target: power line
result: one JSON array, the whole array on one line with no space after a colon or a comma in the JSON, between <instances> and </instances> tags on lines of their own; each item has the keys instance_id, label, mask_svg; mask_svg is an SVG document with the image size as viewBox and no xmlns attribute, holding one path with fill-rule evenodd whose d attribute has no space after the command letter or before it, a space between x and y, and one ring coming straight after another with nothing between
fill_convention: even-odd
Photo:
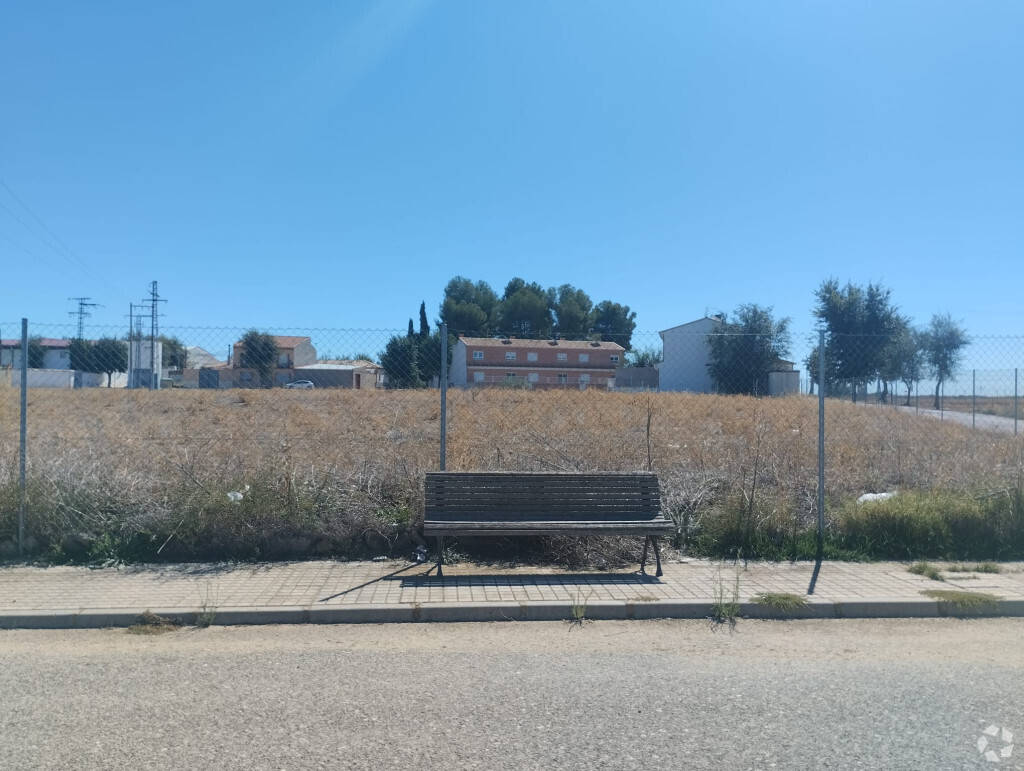
<instances>
[{"instance_id":1,"label":"power line","mask_svg":"<svg viewBox=\"0 0 1024 771\"><path fill-rule=\"evenodd\" d=\"M89 264L62 241L17 195L0 177L0 184L10 195L42 228L64 251L58 249L4 204L0 201L0 206L14 219L52 251L74 267L80 270L106 288L118 294L124 294L94 271ZM54 267L43 261L49 267Z\"/></svg>"},{"instance_id":2,"label":"power line","mask_svg":"<svg viewBox=\"0 0 1024 771\"><path fill-rule=\"evenodd\" d=\"M0 184L39 225L59 244L69 253L76 257L75 253L55 234L47 226L14 192L0 177Z\"/></svg>"},{"instance_id":3,"label":"power line","mask_svg":"<svg viewBox=\"0 0 1024 771\"><path fill-rule=\"evenodd\" d=\"M40 262L55 272L60 274L66 278L71 279L70 275L27 248L23 246L1 232L0 237L7 241L14 246Z\"/></svg>"}]
</instances>

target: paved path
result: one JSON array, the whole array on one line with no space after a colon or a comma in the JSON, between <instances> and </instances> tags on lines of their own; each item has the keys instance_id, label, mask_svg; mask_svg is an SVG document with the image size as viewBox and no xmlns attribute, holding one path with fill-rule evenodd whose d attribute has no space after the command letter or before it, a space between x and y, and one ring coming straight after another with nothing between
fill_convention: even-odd
<instances>
[{"instance_id":1,"label":"paved path","mask_svg":"<svg viewBox=\"0 0 1024 771\"><path fill-rule=\"evenodd\" d=\"M700 618L710 616L714 602L738 601L743 617L773 617L772 609L751 600L762 592L785 592L807 596L808 606L795 615L810 617L928 617L958 614L957 606L921 594L929 590L963 590L999 598L982 610L983 614L1024 616L1024 563L1005 564L1001 573L944 573L944 583L909 573L905 563L822 563L817 571L814 562L739 564L694 560L667 563L661 579L632 572L573 573L551 568L527 567L510 569L467 563L445 567L444 580L432 576L432 565L403 562L298 562L251 565L207 564L134 566L121 569L10 566L0 568L0 628L63 628L131 625L145 609L191 623L199 617L217 624L402 622L407 621L551 620L583 615L587 618Z\"/></svg>"}]
</instances>

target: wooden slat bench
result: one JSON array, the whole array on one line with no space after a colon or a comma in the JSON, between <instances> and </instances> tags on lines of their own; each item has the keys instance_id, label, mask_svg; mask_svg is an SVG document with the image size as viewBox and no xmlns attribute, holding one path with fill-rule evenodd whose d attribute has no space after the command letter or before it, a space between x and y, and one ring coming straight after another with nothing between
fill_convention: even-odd
<instances>
[{"instance_id":1,"label":"wooden slat bench","mask_svg":"<svg viewBox=\"0 0 1024 771\"><path fill-rule=\"evenodd\" d=\"M425 487L424 535L437 537L437 575L442 578L443 544L445 536L531 536L561 534L584 535L632 535L646 537L640 571L645 572L648 547L653 544L657 565L656 575L663 575L657 537L673 533L674 525L661 514L658 478L654 473L530 473L508 472L427 472Z\"/></svg>"}]
</instances>

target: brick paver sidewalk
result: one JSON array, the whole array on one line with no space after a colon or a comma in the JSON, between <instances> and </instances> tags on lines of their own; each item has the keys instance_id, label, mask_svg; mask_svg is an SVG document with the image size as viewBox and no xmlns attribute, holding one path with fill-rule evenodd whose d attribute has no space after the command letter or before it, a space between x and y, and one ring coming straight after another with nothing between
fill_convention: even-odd
<instances>
[{"instance_id":1,"label":"brick paver sidewalk","mask_svg":"<svg viewBox=\"0 0 1024 771\"><path fill-rule=\"evenodd\" d=\"M961 590L999 598L980 612L1024 616L1024 567L1020 563L1004 564L1000 573L945 573L943 583L910 573L905 563L822 563L817 571L814 563L740 563L694 560L667 564L661 579L632 572L582 573L535 567L508 569L465 563L445 567L445 579L434 578L431 565L405 562L296 562L253 565L205 564L134 566L121 569L11 566L0 568L0 628L97 626L130 624L144 609L189 618L203 611L220 623L328 622L569 618L584 609L588 618L705 617L715 602L738 600L742 615L773 615L766 607L751 601L762 592L785 592L808 597L809 604L799 615L831 617L876 616L930 616L956 613L958 606L922 595L927 590Z\"/></svg>"}]
</instances>

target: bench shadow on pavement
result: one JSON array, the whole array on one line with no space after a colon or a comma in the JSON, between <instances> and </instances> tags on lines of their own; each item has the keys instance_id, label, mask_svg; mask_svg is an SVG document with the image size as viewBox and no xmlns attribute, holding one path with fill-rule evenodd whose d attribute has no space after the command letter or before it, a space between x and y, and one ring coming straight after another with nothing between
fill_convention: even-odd
<instances>
[{"instance_id":1,"label":"bench shadow on pavement","mask_svg":"<svg viewBox=\"0 0 1024 771\"><path fill-rule=\"evenodd\" d=\"M400 581L403 588L430 586L456 587L489 586L523 587L561 585L595 586L661 584L663 579L636 571L631 573L545 573L541 574L477 573L460 575L448 573L442 579L432 573L402 576L386 576L383 580Z\"/></svg>"},{"instance_id":2,"label":"bench shadow on pavement","mask_svg":"<svg viewBox=\"0 0 1024 771\"><path fill-rule=\"evenodd\" d=\"M467 575L447 575L443 579L429 573L413 575L401 575L413 569L424 569L422 564L414 564L375 578L337 593L317 599L319 603L327 602L357 591L371 584L384 581L399 581L404 588L437 586L442 587L481 587L494 586L517 587L558 586L570 585L581 586L638 585L663 584L660 578L637 571L632 573L548 573L542 574L478 573Z\"/></svg>"}]
</instances>

